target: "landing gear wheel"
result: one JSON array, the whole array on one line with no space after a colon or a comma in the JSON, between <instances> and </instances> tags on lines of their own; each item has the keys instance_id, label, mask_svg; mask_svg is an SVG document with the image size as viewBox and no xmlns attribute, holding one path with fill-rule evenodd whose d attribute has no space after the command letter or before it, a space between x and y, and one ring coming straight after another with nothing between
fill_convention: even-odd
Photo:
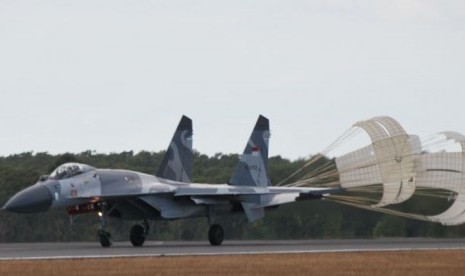
<instances>
[{"instance_id":1,"label":"landing gear wheel","mask_svg":"<svg viewBox=\"0 0 465 276\"><path fill-rule=\"evenodd\" d=\"M107 248L105 247L110 247L112 244L111 234L103 230L99 230L98 235L100 242L101 246Z\"/></svg>"},{"instance_id":2,"label":"landing gear wheel","mask_svg":"<svg viewBox=\"0 0 465 276\"><path fill-rule=\"evenodd\" d=\"M220 225L216 224L214 224L210 227L208 235L210 244L214 246L218 246L222 244L224 237L224 233L223 229Z\"/></svg>"},{"instance_id":3,"label":"landing gear wheel","mask_svg":"<svg viewBox=\"0 0 465 276\"><path fill-rule=\"evenodd\" d=\"M138 224L132 227L130 233L130 240L133 246L138 247L143 245L145 240L145 232L146 232L142 226Z\"/></svg>"}]
</instances>

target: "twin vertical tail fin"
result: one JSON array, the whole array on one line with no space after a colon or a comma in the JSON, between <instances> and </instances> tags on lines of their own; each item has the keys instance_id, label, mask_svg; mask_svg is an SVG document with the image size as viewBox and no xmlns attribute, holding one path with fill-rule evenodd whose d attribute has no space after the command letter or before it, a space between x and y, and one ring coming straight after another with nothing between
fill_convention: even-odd
<instances>
[{"instance_id":1,"label":"twin vertical tail fin","mask_svg":"<svg viewBox=\"0 0 465 276\"><path fill-rule=\"evenodd\" d=\"M230 185L241 186L266 187L270 185L270 182L268 176L268 148L270 135L269 120L263 116L260 115L238 164L232 177L229 182Z\"/></svg>"},{"instance_id":2,"label":"twin vertical tail fin","mask_svg":"<svg viewBox=\"0 0 465 276\"><path fill-rule=\"evenodd\" d=\"M268 177L268 148L270 135L269 124L269 120L263 116L261 114L258 119L234 173L229 183L230 185L239 186L247 186L267 189L266 188L271 185ZM251 194L249 195L240 195L239 199L247 219L251 222L261 219L264 215L264 209L261 205L263 199L261 194Z\"/></svg>"},{"instance_id":3,"label":"twin vertical tail fin","mask_svg":"<svg viewBox=\"0 0 465 276\"><path fill-rule=\"evenodd\" d=\"M268 148L270 135L269 120L260 114L255 126L233 175L229 182L230 185L239 186L246 186L266 189L270 184L268 176ZM172 139L166 154L155 176L166 179L183 182L191 182L192 178L192 162L193 158L192 139L192 120L185 116L183 116ZM239 198L245 213L249 221L254 221L264 216L264 209L262 206L262 194L251 195L240 195Z\"/></svg>"},{"instance_id":4,"label":"twin vertical tail fin","mask_svg":"<svg viewBox=\"0 0 465 276\"><path fill-rule=\"evenodd\" d=\"M186 182L190 183L192 180L192 166L193 158L192 137L193 135L192 120L186 116L182 116L181 120L174 134L163 160L158 170L155 175L158 177L175 181Z\"/></svg>"}]
</instances>

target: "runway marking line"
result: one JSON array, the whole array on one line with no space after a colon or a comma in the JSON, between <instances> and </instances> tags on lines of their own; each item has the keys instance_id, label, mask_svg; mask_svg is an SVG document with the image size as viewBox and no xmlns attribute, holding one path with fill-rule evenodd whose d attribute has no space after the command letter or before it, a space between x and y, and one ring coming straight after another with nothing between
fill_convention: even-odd
<instances>
[{"instance_id":1,"label":"runway marking line","mask_svg":"<svg viewBox=\"0 0 465 276\"><path fill-rule=\"evenodd\" d=\"M175 257L198 256L216 256L239 255L263 255L286 254L299 254L344 253L378 252L410 251L423 251L440 250L438 251L452 250L456 251L465 250L465 248L455 247L448 248L406 248L374 249L346 249L324 250L310 250L288 251L284 251L262 252L258 251L242 252L229 252L207 253L167 253L145 254L130 254L108 255L93 255L71 256L56 256L34 257L6 257L0 258L0 261L35 260L57 260L80 259L100 259L123 258L155 257Z\"/></svg>"}]
</instances>

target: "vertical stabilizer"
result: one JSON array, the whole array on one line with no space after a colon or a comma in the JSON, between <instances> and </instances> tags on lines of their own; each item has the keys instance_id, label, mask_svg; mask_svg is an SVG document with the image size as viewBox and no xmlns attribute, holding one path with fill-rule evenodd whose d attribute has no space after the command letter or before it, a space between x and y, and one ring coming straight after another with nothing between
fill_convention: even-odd
<instances>
[{"instance_id":1,"label":"vertical stabilizer","mask_svg":"<svg viewBox=\"0 0 465 276\"><path fill-rule=\"evenodd\" d=\"M229 183L230 185L241 186L266 187L269 186L268 169L268 148L270 135L269 124L269 120L263 116L261 114L258 119L240 160Z\"/></svg>"},{"instance_id":2,"label":"vertical stabilizer","mask_svg":"<svg viewBox=\"0 0 465 276\"><path fill-rule=\"evenodd\" d=\"M185 182L191 182L192 178L192 162L193 158L192 139L193 131L192 124L192 120L186 116L182 116L181 120L174 134L163 160L156 174L157 177L159 177L171 180Z\"/></svg>"}]
</instances>

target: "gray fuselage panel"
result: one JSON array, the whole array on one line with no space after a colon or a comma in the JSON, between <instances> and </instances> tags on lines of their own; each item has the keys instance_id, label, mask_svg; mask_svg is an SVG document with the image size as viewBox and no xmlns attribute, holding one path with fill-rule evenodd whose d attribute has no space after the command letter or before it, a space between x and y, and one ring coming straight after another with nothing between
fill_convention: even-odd
<instances>
[{"instance_id":1,"label":"gray fuselage panel","mask_svg":"<svg viewBox=\"0 0 465 276\"><path fill-rule=\"evenodd\" d=\"M100 169L96 171L100 179L102 196L133 195L142 193L142 182L141 178L139 174L135 172L124 170L116 170Z\"/></svg>"}]
</instances>

